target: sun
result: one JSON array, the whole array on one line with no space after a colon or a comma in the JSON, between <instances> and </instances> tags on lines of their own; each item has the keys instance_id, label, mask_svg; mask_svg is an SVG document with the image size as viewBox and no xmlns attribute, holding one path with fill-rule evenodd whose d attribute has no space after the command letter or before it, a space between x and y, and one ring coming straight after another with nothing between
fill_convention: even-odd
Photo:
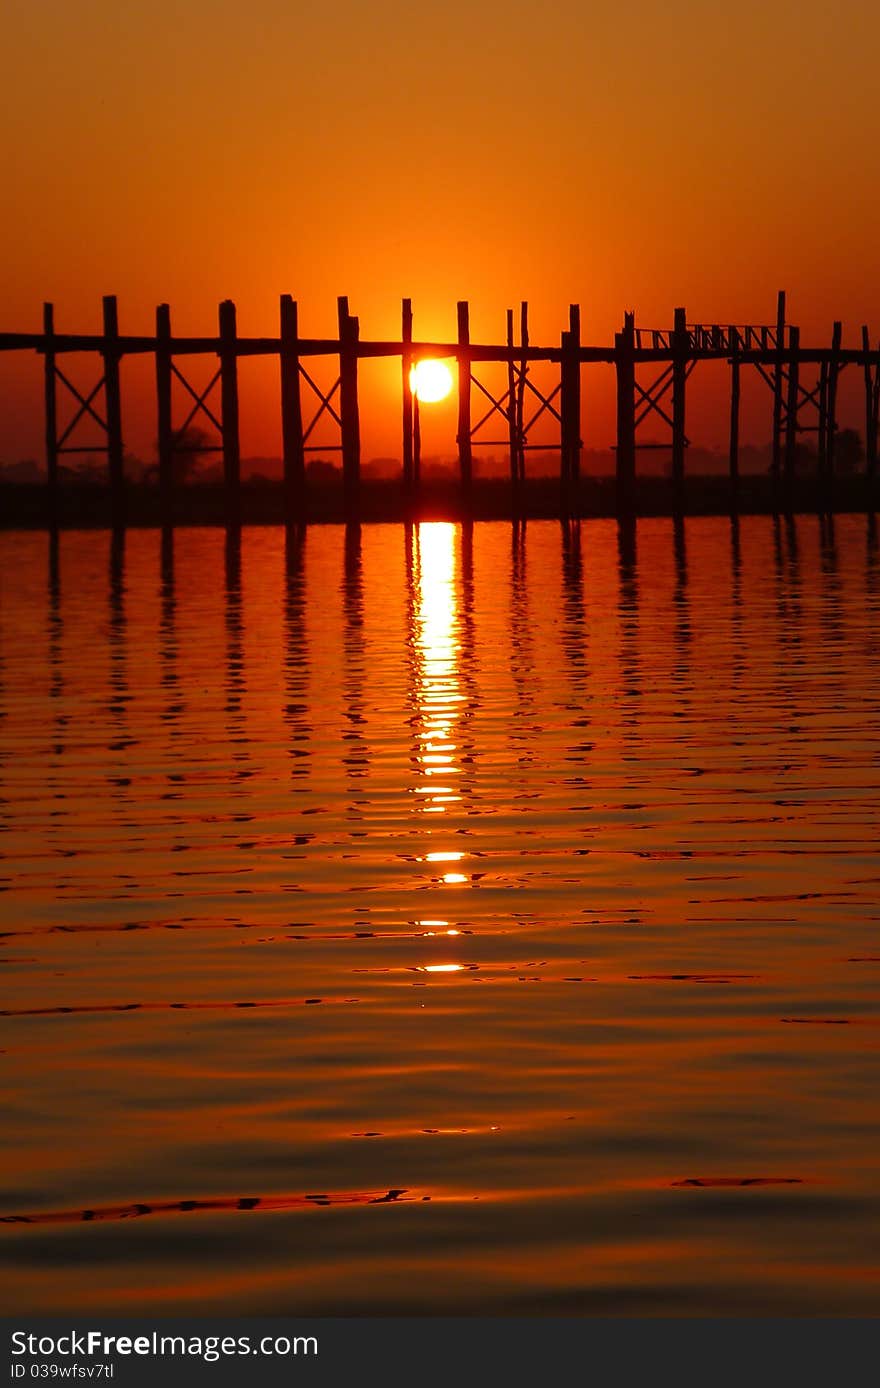
<instances>
[{"instance_id":1,"label":"sun","mask_svg":"<svg viewBox=\"0 0 880 1388\"><path fill-rule=\"evenodd\" d=\"M414 365L410 373L410 388L421 403L435 403L448 396L453 386L453 379L451 371L443 361L432 359L422 359Z\"/></svg>"}]
</instances>

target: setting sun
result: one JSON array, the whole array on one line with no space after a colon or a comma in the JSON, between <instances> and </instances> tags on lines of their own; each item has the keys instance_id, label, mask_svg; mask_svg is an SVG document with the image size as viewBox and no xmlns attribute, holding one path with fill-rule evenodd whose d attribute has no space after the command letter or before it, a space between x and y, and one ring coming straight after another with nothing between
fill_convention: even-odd
<instances>
[{"instance_id":1,"label":"setting sun","mask_svg":"<svg viewBox=\"0 0 880 1388\"><path fill-rule=\"evenodd\" d=\"M434 359L425 359L418 362L410 371L410 387L421 403L435 403L447 397L452 389L453 379L451 371L444 362Z\"/></svg>"}]
</instances>

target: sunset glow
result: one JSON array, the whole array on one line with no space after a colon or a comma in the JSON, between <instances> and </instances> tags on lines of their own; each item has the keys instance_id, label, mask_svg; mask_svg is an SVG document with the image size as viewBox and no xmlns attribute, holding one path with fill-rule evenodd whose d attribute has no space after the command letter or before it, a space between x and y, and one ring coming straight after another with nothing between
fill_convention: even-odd
<instances>
[{"instance_id":1,"label":"sunset glow","mask_svg":"<svg viewBox=\"0 0 880 1388\"><path fill-rule=\"evenodd\" d=\"M418 362L410 371L410 387L421 403L435 403L444 399L450 394L453 384L452 373L443 361L432 359L425 359Z\"/></svg>"},{"instance_id":2,"label":"sunset glow","mask_svg":"<svg viewBox=\"0 0 880 1388\"><path fill-rule=\"evenodd\" d=\"M394 1388L429 1364L438 1376L479 1379L484 1361L516 1383L570 1361L625 1388L639 1388L661 1356L698 1374L718 1361L746 1381L765 1364L853 1363L880 1304L880 1158L878 1152L880 737L876 654L880 615L880 201L875 178L880 5L875 0L585 3L291 4L289 0L11 0L4 13L3 288L0 322L0 1095L9 1117L0 1150L0 1313L12 1327L10 1377L101 1377L187 1388L218 1375L271 1388L321 1350L321 1384L374 1373Z\"/></svg>"}]
</instances>

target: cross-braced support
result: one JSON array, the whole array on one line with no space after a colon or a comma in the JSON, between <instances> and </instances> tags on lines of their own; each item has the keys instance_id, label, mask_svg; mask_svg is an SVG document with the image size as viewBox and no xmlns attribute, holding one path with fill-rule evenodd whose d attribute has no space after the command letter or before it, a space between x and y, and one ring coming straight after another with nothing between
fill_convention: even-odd
<instances>
[{"instance_id":1,"label":"cross-braced support","mask_svg":"<svg viewBox=\"0 0 880 1388\"><path fill-rule=\"evenodd\" d=\"M617 487L620 501L625 510L631 502L635 475L635 457L638 449L671 449L673 482L677 493L683 485L685 449L690 445L686 432L686 383L696 363L696 338L708 333L713 341L717 339L717 329L688 328L685 309L676 308L673 330L636 329L633 314L625 314L623 332L615 336L615 349L618 383ZM638 430L651 416L657 416L669 429L669 441L639 441ZM651 383L645 386L635 377L638 360L654 361L658 358L669 357Z\"/></svg>"},{"instance_id":2,"label":"cross-braced support","mask_svg":"<svg viewBox=\"0 0 880 1388\"><path fill-rule=\"evenodd\" d=\"M224 423L208 401L221 378L222 366L218 367L200 391L194 387L174 360L170 310L166 303L156 308L156 338L157 436L160 500L163 521L169 525L173 519L174 475L175 459L190 453L219 453L223 451ZM205 418L216 433L218 443L188 442L190 428L198 418ZM175 428L173 413L173 384L175 380L189 398L189 409L181 424Z\"/></svg>"},{"instance_id":3,"label":"cross-braced support","mask_svg":"<svg viewBox=\"0 0 880 1388\"><path fill-rule=\"evenodd\" d=\"M475 373L469 359L462 374L463 353L459 358L459 451L463 479L471 476L473 447L507 447L514 509L518 506L526 476L525 453L531 450L546 452L558 449L562 458L561 470L566 496L578 479L581 444L580 435L580 319L578 306L571 305L569 333L563 333L560 354L560 380L546 393L530 378L528 303L522 302L520 310L520 341L516 343L514 333L514 311L508 309L506 344L507 385L503 393L496 395ZM536 443L530 441L532 430L548 414L559 424L558 442ZM459 303L459 346L469 346L468 305ZM497 416L505 421L507 439L488 437L484 431ZM471 414L471 386L485 398L482 411L474 424Z\"/></svg>"},{"instance_id":4,"label":"cross-braced support","mask_svg":"<svg viewBox=\"0 0 880 1388\"><path fill-rule=\"evenodd\" d=\"M107 455L111 498L112 520L115 528L124 523L124 484L120 384L120 359L117 305L115 295L103 298L103 335L101 349L103 372L97 383L87 394L83 394L58 365L53 305L47 302L43 307L45 432L50 522L56 523L59 474L59 458L63 455L103 452ZM58 382L74 400L77 408L59 435L58 429ZM101 431L103 442L87 445L72 441L80 424L87 419L96 423ZM103 396L103 414L99 412L98 398Z\"/></svg>"},{"instance_id":5,"label":"cross-braced support","mask_svg":"<svg viewBox=\"0 0 880 1388\"><path fill-rule=\"evenodd\" d=\"M280 302L281 322L280 355L283 456L285 496L285 518L288 524L305 521L307 512L306 457L309 453L338 453L342 455L344 485L347 511L353 519L358 509L360 471L360 438L357 371L359 330L358 320L349 313L347 296L341 296L337 303L339 330L339 372L331 384L323 389L302 361L303 345L299 335L297 302L289 295L283 295ZM330 419L338 430L338 442L316 443L313 438L319 424ZM302 384L307 387L308 408L303 398Z\"/></svg>"},{"instance_id":6,"label":"cross-braced support","mask_svg":"<svg viewBox=\"0 0 880 1388\"><path fill-rule=\"evenodd\" d=\"M361 358L400 358L403 388L403 475L407 496L418 481L420 421L409 372L418 359L436 357L458 360L458 445L464 513L470 512L474 447L507 447L514 511L526 500L526 451L560 449L561 515L571 515L580 493L581 374L585 364L612 364L617 374L617 482L620 513L633 513L636 454L640 447L670 450L675 494L682 496L686 452L686 385L697 361L728 361L731 370L730 471L734 484L738 476L741 380L743 368L755 369L773 399L773 475L790 480L797 470L801 435L816 432L820 479L831 481L839 448L837 405L841 372L853 365L864 373L866 474L876 476L880 429L880 346L873 347L866 326L859 347L843 347L841 324L835 323L830 346L804 347L798 328L785 323L785 295L779 294L775 325L757 326L687 324L684 309L677 309L672 330L637 329L630 313L612 345L582 346L576 305L557 347L535 347L530 340L527 304L521 305L518 343L511 309L504 344L471 344L468 303L458 304L458 336L453 342L413 341L412 302L404 300L400 341L361 341L357 319L350 314L347 299L339 299L339 333L334 339L299 338L296 302L283 295L279 337L239 337L234 303L220 305L218 333L210 337L173 337L167 304L157 310L155 336L120 335L115 298L105 298L101 334L58 334L51 305L44 306L42 333L0 333L0 350L35 350L44 356L45 432L50 520L57 520L63 455L102 452L107 455L114 524L122 523L125 493L119 366L124 355L154 355L156 373L162 520L170 521L175 457L183 451L222 453L227 519L234 526L240 521L240 461L238 407L238 358L278 356L280 365L286 520L305 519L307 451L342 453L346 514L356 520L359 505L360 443L357 366ZM66 353L88 353L102 360L103 372L94 387L79 387L58 363ZM220 363L203 389L195 389L179 365L182 356L215 355ZM330 388L320 387L304 363L312 357L339 358L339 373ZM538 388L531 374L537 362L557 363L560 377L552 387ZM559 442L532 442L532 430L553 418L559 426ZM205 419L216 433L216 444L187 438L193 421ZM486 363L506 368L506 389L489 388L483 378ZM339 442L311 442L322 419L337 426ZM185 418L174 426L174 383L189 396ZM654 415L665 426L660 441L638 436ZM89 422L100 431L100 443L80 442L80 433ZM496 415L505 421L504 439L489 437ZM70 396L74 406L61 421L59 408ZM481 397L479 417L472 420L472 399Z\"/></svg>"},{"instance_id":7,"label":"cross-braced support","mask_svg":"<svg viewBox=\"0 0 880 1388\"><path fill-rule=\"evenodd\" d=\"M802 378L803 367L799 327L788 327L788 341L777 355L782 369L772 377L763 363L755 361L756 370L774 394L774 422L777 423L776 391L783 397L778 413L784 479L789 484L797 471L799 436L811 433L817 435L817 458L820 479L826 483L833 477L837 431L837 401L839 377L846 364L840 360L842 331L841 322L834 322L831 349L819 360L817 378L814 384L805 384ZM873 400L871 393L874 383L870 361L865 357L866 391L869 423Z\"/></svg>"}]
</instances>

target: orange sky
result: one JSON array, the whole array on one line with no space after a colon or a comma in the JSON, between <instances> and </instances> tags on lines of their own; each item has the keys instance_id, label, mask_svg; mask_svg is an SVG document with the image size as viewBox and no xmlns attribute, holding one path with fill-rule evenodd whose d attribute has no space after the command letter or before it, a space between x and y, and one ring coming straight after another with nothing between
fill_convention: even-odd
<instances>
[{"instance_id":1,"label":"orange sky","mask_svg":"<svg viewBox=\"0 0 880 1388\"><path fill-rule=\"evenodd\" d=\"M243 333L275 331L279 291L298 297L304 331L333 334L336 294L348 292L364 336L398 335L401 295L413 296L417 335L454 336L455 299L470 298L475 339L501 339L506 306L530 299L533 340L558 340L570 300L581 301L585 339L608 341L626 306L647 326L666 325L677 303L696 321L770 321L780 286L806 339L828 338L833 317L842 317L848 342L866 319L880 335L880 294L873 251L880 239L880 198L871 165L879 127L874 85L880 11L865 0L842 0L833 10L815 0L693 0L528 4L514 0L422 6L386 0L306 7L283 0L222 1L7 0L1 89L4 234L2 328L37 328L42 299L55 299L59 327L87 331L98 323L101 293L118 293L123 331L150 330L155 303L170 301L177 331L214 331L217 300L234 297ZM40 375L34 358L0 359L4 416L0 460L40 449ZM399 453L397 373L366 369L363 388L364 457ZM243 453L278 451L276 372L246 369L243 382ZM126 370L126 443L148 453L154 437L150 368ZM721 443L726 430L723 384L696 373L691 419L694 443ZM587 389L586 445L605 448L612 440L611 378L601 373ZM766 401L746 407L746 438L767 439ZM858 422L858 382L851 381L842 406Z\"/></svg>"}]
</instances>

